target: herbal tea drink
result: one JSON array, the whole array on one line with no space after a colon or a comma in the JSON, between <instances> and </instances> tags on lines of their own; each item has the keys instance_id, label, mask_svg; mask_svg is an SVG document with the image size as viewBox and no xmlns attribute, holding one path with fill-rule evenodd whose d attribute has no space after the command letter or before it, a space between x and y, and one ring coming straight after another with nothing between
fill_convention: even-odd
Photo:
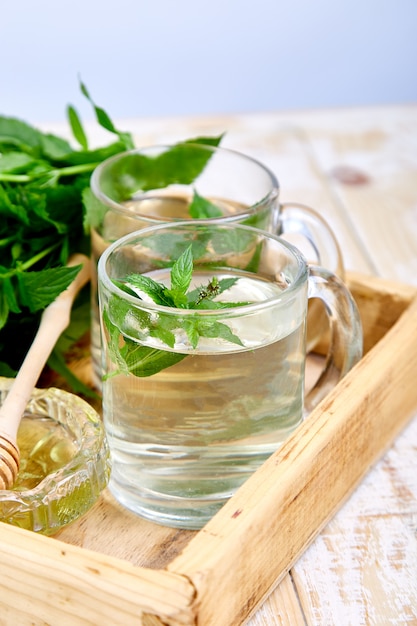
<instances>
[{"instance_id":1,"label":"herbal tea drink","mask_svg":"<svg viewBox=\"0 0 417 626\"><path fill-rule=\"evenodd\" d=\"M104 402L107 406L106 429L112 443L113 459L113 483L117 498L128 506L136 496L137 486L140 485L140 507L149 507L151 519L157 506L157 520L171 522L173 515L181 524L191 519L198 523L206 521L235 490L277 447L302 420L304 350L304 332L303 311L296 311L297 319L292 320L287 313L278 329L272 316L257 314L264 324L254 332L251 315L234 321L233 336L224 337L223 329L216 338L216 328L221 322L212 323L205 329L208 336L201 335L193 352L167 353L166 365L159 355L167 345L158 341L158 359L153 363L151 354L144 366L147 375L142 377L135 356L142 349L139 343L130 344L134 353L132 374L121 371L114 354L109 354L108 377L104 385ZM215 272L210 279L217 278L219 282L237 279L229 295L238 301L249 298L253 303L279 297L279 289L273 289L266 283L231 272L224 274ZM208 275L197 273L193 276L192 287L208 283Z\"/></svg>"},{"instance_id":2,"label":"herbal tea drink","mask_svg":"<svg viewBox=\"0 0 417 626\"><path fill-rule=\"evenodd\" d=\"M93 260L97 261L108 245L128 233L160 223L194 219L208 219L227 223L238 222L290 237L310 260L329 268L340 276L343 272L343 265L338 245L328 225L318 214L304 206L278 203L279 185L273 173L258 161L237 152L217 147L220 138L204 138L169 146L157 146L125 152L103 162L94 172L91 183L92 194L87 205L87 220L91 227ZM100 362L100 342L96 279L93 275L92 286L92 354L96 385L100 386L101 371Z\"/></svg>"},{"instance_id":3,"label":"herbal tea drink","mask_svg":"<svg viewBox=\"0 0 417 626\"><path fill-rule=\"evenodd\" d=\"M305 259L295 247L264 231L242 225L213 223L205 220L166 224L138 231L116 241L101 256L98 267L100 309L103 343L103 418L112 455L111 491L123 505L144 517L163 524L185 528L200 528L283 441L291 434L304 416L361 357L362 335L357 309L346 287L334 275L318 267L309 273ZM304 399L306 316L308 297L319 297L325 304L333 321L327 366L314 389Z\"/></svg>"}]
</instances>

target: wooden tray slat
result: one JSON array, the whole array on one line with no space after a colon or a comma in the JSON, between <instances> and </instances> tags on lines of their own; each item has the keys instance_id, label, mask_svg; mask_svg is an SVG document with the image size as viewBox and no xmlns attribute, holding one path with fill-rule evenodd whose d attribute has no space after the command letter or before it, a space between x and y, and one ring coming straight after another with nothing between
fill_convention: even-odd
<instances>
[{"instance_id":1,"label":"wooden tray slat","mask_svg":"<svg viewBox=\"0 0 417 626\"><path fill-rule=\"evenodd\" d=\"M170 624L194 624L191 607L195 594L194 586L183 576L165 571L136 567L126 561L74 546L11 526L0 524L0 583L2 591L0 601L0 616L4 615L8 607L13 609L12 615L19 616L20 621L9 621L15 624L50 624L54 626L75 626L88 624L137 626L142 614L152 613L160 616Z\"/></svg>"}]
</instances>

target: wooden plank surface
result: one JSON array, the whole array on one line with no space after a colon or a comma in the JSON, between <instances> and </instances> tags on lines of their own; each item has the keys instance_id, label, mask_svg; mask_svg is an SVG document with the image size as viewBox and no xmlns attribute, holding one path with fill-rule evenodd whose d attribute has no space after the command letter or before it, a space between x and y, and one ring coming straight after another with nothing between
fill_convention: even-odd
<instances>
[{"instance_id":1,"label":"wooden plank surface","mask_svg":"<svg viewBox=\"0 0 417 626\"><path fill-rule=\"evenodd\" d=\"M341 245L347 269L417 285L417 106L394 106L357 109L244 115L219 118L125 120L123 127L134 131L137 145L174 141L203 133L210 134L227 131L224 144L258 158L274 170L281 182L281 200L307 203L318 209L331 225ZM250 626L290 625L339 626L417 624L417 453L417 415L390 449L368 474L352 496L293 567L290 573L251 618Z\"/></svg>"}]
</instances>

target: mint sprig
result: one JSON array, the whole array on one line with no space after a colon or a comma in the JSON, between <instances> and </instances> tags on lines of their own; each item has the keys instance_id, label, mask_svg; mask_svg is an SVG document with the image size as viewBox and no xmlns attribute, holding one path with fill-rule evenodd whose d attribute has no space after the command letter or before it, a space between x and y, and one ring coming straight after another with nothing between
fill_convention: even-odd
<instances>
[{"instance_id":1,"label":"mint sprig","mask_svg":"<svg viewBox=\"0 0 417 626\"><path fill-rule=\"evenodd\" d=\"M113 281L118 287L142 300L147 296L157 305L181 309L196 310L207 309L214 310L247 305L250 302L226 302L214 299L235 284L238 279L233 277L221 279L211 278L206 285L189 291L194 268L191 244L173 264L170 274L170 287L158 282L147 276L139 274L129 274L124 281ZM111 360L116 364L117 370L106 377L122 373L129 373L141 377L150 376L175 364L185 358L187 354L171 351L167 351L144 345L123 333L124 319L127 312L141 316L140 312L132 310L127 303L118 296L113 295L109 302L110 316L105 310L103 316L108 335L108 346ZM192 347L196 350L201 337L214 339L219 338L243 347L241 339L233 333L229 326L212 317L205 318L200 315L187 315L183 317L162 314L152 324L148 324L149 335L162 341L172 350L175 345L175 330L181 329L185 331ZM119 339L121 332L124 340L121 348ZM143 321L138 319L140 327Z\"/></svg>"}]
</instances>

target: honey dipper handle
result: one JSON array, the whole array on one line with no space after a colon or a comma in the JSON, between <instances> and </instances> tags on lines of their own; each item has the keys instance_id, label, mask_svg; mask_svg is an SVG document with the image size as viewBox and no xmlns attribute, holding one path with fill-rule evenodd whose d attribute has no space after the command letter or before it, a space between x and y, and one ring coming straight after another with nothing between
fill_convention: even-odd
<instances>
[{"instance_id":1,"label":"honey dipper handle","mask_svg":"<svg viewBox=\"0 0 417 626\"><path fill-rule=\"evenodd\" d=\"M87 257L78 253L70 258L68 266L82 265L83 266L70 286L57 297L42 313L39 329L3 404L0 410L0 489L1 487L1 466L4 461L7 440L11 445L7 453L13 457L12 449L16 447L16 441L17 433L21 419L33 389L45 364L55 344L62 333L69 324L72 305L74 299L78 292L90 279L91 263Z\"/></svg>"}]
</instances>

